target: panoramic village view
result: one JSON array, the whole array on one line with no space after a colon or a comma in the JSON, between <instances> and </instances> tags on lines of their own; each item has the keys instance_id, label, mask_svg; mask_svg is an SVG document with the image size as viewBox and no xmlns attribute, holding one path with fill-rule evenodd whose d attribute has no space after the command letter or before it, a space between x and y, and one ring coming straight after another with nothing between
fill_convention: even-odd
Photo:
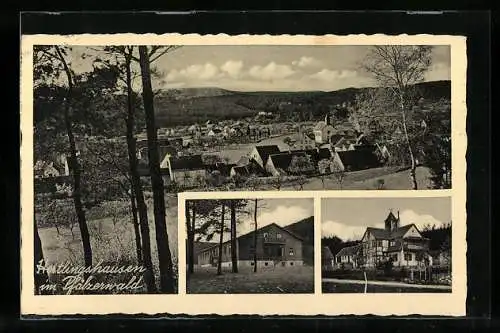
<instances>
[{"instance_id":1,"label":"panoramic village view","mask_svg":"<svg viewBox=\"0 0 500 333\"><path fill-rule=\"evenodd\" d=\"M187 246L186 250L187 276L187 293L207 294L216 293L314 293L314 234L313 199L256 199L202 200L186 200Z\"/></svg>"},{"instance_id":2,"label":"panoramic village view","mask_svg":"<svg viewBox=\"0 0 500 333\"><path fill-rule=\"evenodd\" d=\"M449 197L425 198L322 198L322 293L382 292L451 292L452 242L451 201Z\"/></svg>"},{"instance_id":3,"label":"panoramic village view","mask_svg":"<svg viewBox=\"0 0 500 333\"><path fill-rule=\"evenodd\" d=\"M449 47L438 46L76 46L36 46L34 50L34 129L35 223L35 263L84 265L88 267L100 263L143 266L142 287L127 292L172 293L177 292L177 193L185 191L306 190L410 190L451 188L450 67ZM48 282L59 287L49 289L51 293L61 293L65 274L35 273L36 292L48 292L40 285ZM92 278L108 283L107 292L126 292L113 285L129 279L122 276L97 276Z\"/></svg>"}]
</instances>

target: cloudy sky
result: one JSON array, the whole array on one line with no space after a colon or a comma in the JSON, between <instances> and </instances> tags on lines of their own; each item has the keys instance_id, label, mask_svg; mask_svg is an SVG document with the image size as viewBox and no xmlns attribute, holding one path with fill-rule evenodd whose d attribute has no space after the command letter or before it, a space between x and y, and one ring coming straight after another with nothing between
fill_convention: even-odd
<instances>
[{"instance_id":1,"label":"cloudy sky","mask_svg":"<svg viewBox=\"0 0 500 333\"><path fill-rule=\"evenodd\" d=\"M153 83L156 88L216 87L239 91L310 91L314 90L331 91L351 87L373 86L374 83L368 74L359 69L359 65L369 50L368 46L254 46L184 46L162 57L155 62L156 67L162 74L162 78ZM427 81L450 80L450 48L446 46L437 46L433 48L432 64L426 76ZM86 48L75 48L74 63L78 71L91 68L89 57L79 61L79 56Z\"/></svg>"},{"instance_id":2,"label":"cloudy sky","mask_svg":"<svg viewBox=\"0 0 500 333\"><path fill-rule=\"evenodd\" d=\"M275 223L281 226L285 226L299 221L314 215L314 206L313 199L263 199L258 201L258 227L260 228L271 223ZM237 231L238 236L254 230L253 213L253 209L254 205L252 200L247 209L251 210L252 214L246 216L240 215L238 221ZM225 235L224 241L229 239L229 235Z\"/></svg>"},{"instance_id":3,"label":"cloudy sky","mask_svg":"<svg viewBox=\"0 0 500 333\"><path fill-rule=\"evenodd\" d=\"M385 219L391 209L396 216L399 209L401 222L400 225L415 223L420 230L427 224L434 224L438 226L442 224L451 222L451 201L449 197L434 197L432 198L328 198L322 200L322 236L328 236L335 235L344 240L359 240L363 235L366 227L374 227L383 228Z\"/></svg>"}]
</instances>

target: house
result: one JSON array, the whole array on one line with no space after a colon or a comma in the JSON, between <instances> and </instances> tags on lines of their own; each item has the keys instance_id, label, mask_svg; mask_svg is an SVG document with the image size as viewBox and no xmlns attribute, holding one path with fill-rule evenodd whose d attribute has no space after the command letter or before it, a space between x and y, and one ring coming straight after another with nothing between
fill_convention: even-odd
<instances>
[{"instance_id":1,"label":"house","mask_svg":"<svg viewBox=\"0 0 500 333\"><path fill-rule=\"evenodd\" d=\"M198 253L199 253L206 249L214 246L214 243L212 242L204 242L200 241L196 242L196 240L193 245L194 249L193 261L194 265L198 265Z\"/></svg>"},{"instance_id":2,"label":"house","mask_svg":"<svg viewBox=\"0 0 500 333\"><path fill-rule=\"evenodd\" d=\"M414 267L424 265L432 265L432 257L429 253L429 239L422 236L416 225L412 223L404 226L400 226L399 211L396 218L392 212L390 212L384 222L385 228L378 228L368 227L365 232L362 238L358 254L357 265L369 268L376 267L377 264L391 259L395 267Z\"/></svg>"},{"instance_id":3,"label":"house","mask_svg":"<svg viewBox=\"0 0 500 333\"><path fill-rule=\"evenodd\" d=\"M335 258L332 253L329 247L323 245L321 254L322 266L322 271L328 271L333 269L335 265Z\"/></svg>"},{"instance_id":4,"label":"house","mask_svg":"<svg viewBox=\"0 0 500 333\"><path fill-rule=\"evenodd\" d=\"M281 152L278 146L276 145L265 145L261 146L255 146L253 150L251 151L249 157L254 160L258 163L256 164L260 165L264 170L267 163L268 159L269 156L273 154L277 154Z\"/></svg>"},{"instance_id":5,"label":"house","mask_svg":"<svg viewBox=\"0 0 500 333\"><path fill-rule=\"evenodd\" d=\"M254 266L254 254L257 256L257 267L292 266L300 266L304 264L303 253L303 239L299 236L280 226L275 223L272 223L236 238L236 250L238 265L239 267ZM219 255L219 244L214 243L214 245L198 252L198 265L202 266L217 266ZM231 244L229 240L222 244L221 263L222 267L231 267ZM253 245L256 237L256 246Z\"/></svg>"},{"instance_id":6,"label":"house","mask_svg":"<svg viewBox=\"0 0 500 333\"><path fill-rule=\"evenodd\" d=\"M162 170L167 170L164 174L164 180L166 185L173 183L183 184L185 186L196 186L205 181L207 174L201 155L189 155L177 157L173 157L167 154L162 162L160 166Z\"/></svg>"},{"instance_id":7,"label":"house","mask_svg":"<svg viewBox=\"0 0 500 333\"><path fill-rule=\"evenodd\" d=\"M302 220L286 226L283 228L302 238L303 243L302 246L302 252L304 264L313 266L314 262L314 217L311 216Z\"/></svg>"},{"instance_id":8,"label":"house","mask_svg":"<svg viewBox=\"0 0 500 333\"><path fill-rule=\"evenodd\" d=\"M63 176L67 176L70 174L68 162L67 158L65 154L59 154L53 158L49 161L40 160L35 163L34 170L35 178L43 178Z\"/></svg>"},{"instance_id":9,"label":"house","mask_svg":"<svg viewBox=\"0 0 500 333\"><path fill-rule=\"evenodd\" d=\"M270 155L267 162L265 169L267 172L273 176L278 176L282 175L287 174L290 167L294 158L301 157L305 158L309 155L302 151L293 151L291 152L284 152Z\"/></svg>"},{"instance_id":10,"label":"house","mask_svg":"<svg viewBox=\"0 0 500 333\"><path fill-rule=\"evenodd\" d=\"M259 177L266 175L266 171L253 159L248 159L247 157L243 157L230 169L230 177L232 178L237 177L241 177L245 178L254 175Z\"/></svg>"},{"instance_id":11,"label":"house","mask_svg":"<svg viewBox=\"0 0 500 333\"><path fill-rule=\"evenodd\" d=\"M339 170L348 172L352 171L356 171L379 167L383 164L382 163L377 155L372 150L364 149L354 149L356 150L341 151L335 152L336 157L334 158L335 168Z\"/></svg>"},{"instance_id":12,"label":"house","mask_svg":"<svg viewBox=\"0 0 500 333\"><path fill-rule=\"evenodd\" d=\"M315 138L313 134L303 133L304 132L299 132L299 133L295 135L291 138L295 143L295 147L296 147L300 150L304 150L313 149L316 147L316 143Z\"/></svg>"},{"instance_id":13,"label":"house","mask_svg":"<svg viewBox=\"0 0 500 333\"><path fill-rule=\"evenodd\" d=\"M177 148L171 145L159 145L158 148L159 157L160 161L163 161L166 155L168 154L173 157L177 156L178 152ZM137 156L138 160L143 161L147 164L149 159L148 154L148 147L142 147L137 150Z\"/></svg>"},{"instance_id":14,"label":"house","mask_svg":"<svg viewBox=\"0 0 500 333\"><path fill-rule=\"evenodd\" d=\"M315 141L320 144L328 142L330 138L334 131L334 127L330 124L329 119L327 114L324 121L321 121L316 124L313 130L314 138L315 136Z\"/></svg>"},{"instance_id":15,"label":"house","mask_svg":"<svg viewBox=\"0 0 500 333\"><path fill-rule=\"evenodd\" d=\"M338 134L331 136L331 142L332 146L335 151L345 151L354 150L356 145L368 145L369 143L366 138L363 134L353 133L355 134L349 133L344 135Z\"/></svg>"},{"instance_id":16,"label":"house","mask_svg":"<svg viewBox=\"0 0 500 333\"><path fill-rule=\"evenodd\" d=\"M345 247L340 250L335 256L335 263L336 267L347 268L349 268L354 269L358 267L358 254L359 256L360 245L355 245L353 246Z\"/></svg>"}]
</instances>

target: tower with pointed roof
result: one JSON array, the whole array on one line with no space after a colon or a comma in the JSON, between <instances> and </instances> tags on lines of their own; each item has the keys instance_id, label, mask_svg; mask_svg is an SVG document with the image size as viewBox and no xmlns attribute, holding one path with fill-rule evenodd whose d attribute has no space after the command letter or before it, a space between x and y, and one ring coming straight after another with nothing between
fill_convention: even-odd
<instances>
[{"instance_id":1,"label":"tower with pointed roof","mask_svg":"<svg viewBox=\"0 0 500 333\"><path fill-rule=\"evenodd\" d=\"M390 231L388 232L393 231L399 228L399 224L400 220L399 215L399 210L397 214L398 216L396 217L393 213L391 209L387 217L384 222L385 222L385 230Z\"/></svg>"}]
</instances>

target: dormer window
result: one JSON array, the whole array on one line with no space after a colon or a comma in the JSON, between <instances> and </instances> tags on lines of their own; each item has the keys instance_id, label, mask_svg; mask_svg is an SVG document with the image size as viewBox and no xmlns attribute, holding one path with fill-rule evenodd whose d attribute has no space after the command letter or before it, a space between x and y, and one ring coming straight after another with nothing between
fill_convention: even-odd
<instances>
[{"instance_id":1,"label":"dormer window","mask_svg":"<svg viewBox=\"0 0 500 333\"><path fill-rule=\"evenodd\" d=\"M281 239L282 237L283 236L279 233L277 233L276 236L277 239Z\"/></svg>"},{"instance_id":2,"label":"dormer window","mask_svg":"<svg viewBox=\"0 0 500 333\"><path fill-rule=\"evenodd\" d=\"M269 234L266 232L264 232L263 236L264 238L268 238Z\"/></svg>"}]
</instances>

